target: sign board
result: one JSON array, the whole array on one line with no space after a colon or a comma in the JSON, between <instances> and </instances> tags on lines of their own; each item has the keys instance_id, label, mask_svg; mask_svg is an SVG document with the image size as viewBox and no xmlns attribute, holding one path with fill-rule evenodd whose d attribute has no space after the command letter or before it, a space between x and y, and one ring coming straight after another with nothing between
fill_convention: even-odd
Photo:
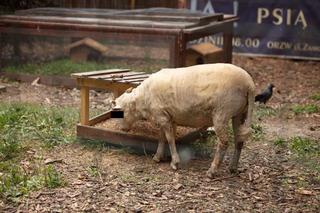
<instances>
[{"instance_id":1,"label":"sign board","mask_svg":"<svg viewBox=\"0 0 320 213\"><path fill-rule=\"evenodd\" d=\"M219 13L219 12L238 15L240 19L234 26L233 52L252 55L262 55L293 58L320 60L320 0L226 0L188 0L187 7L191 10L197 10L209 13ZM205 39L210 41L218 46L222 46L223 40L221 35L215 35Z\"/></svg>"}]
</instances>

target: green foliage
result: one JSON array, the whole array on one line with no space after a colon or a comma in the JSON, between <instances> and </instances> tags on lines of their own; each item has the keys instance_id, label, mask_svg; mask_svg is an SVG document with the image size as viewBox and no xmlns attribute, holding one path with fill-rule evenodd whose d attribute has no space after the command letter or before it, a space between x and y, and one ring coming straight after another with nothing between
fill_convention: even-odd
<instances>
[{"instance_id":1,"label":"green foliage","mask_svg":"<svg viewBox=\"0 0 320 213\"><path fill-rule=\"evenodd\" d=\"M282 138L278 138L273 141L274 145L279 146L283 146L288 142L284 139Z\"/></svg>"},{"instance_id":2,"label":"green foliage","mask_svg":"<svg viewBox=\"0 0 320 213\"><path fill-rule=\"evenodd\" d=\"M74 139L74 131L71 131L77 120L78 114L76 110L68 108L63 109L55 107L51 108L27 104L9 104L0 106L0 141L4 142L5 145L1 146L0 150L11 149L15 147L18 148L17 144L23 141L30 140L30 141L34 140L42 142L47 146L53 146L59 144L72 142Z\"/></svg>"},{"instance_id":3,"label":"green foliage","mask_svg":"<svg viewBox=\"0 0 320 213\"><path fill-rule=\"evenodd\" d=\"M203 133L200 138L195 141L195 142L191 144L192 146L192 148L197 156L204 157L212 155L214 148L215 143L216 145L217 137L213 131L208 131L204 133Z\"/></svg>"},{"instance_id":4,"label":"green foliage","mask_svg":"<svg viewBox=\"0 0 320 213\"><path fill-rule=\"evenodd\" d=\"M89 166L87 170L89 174L89 175L93 177L100 177L101 175L101 174L98 167L96 166L90 166L90 168Z\"/></svg>"},{"instance_id":5,"label":"green foliage","mask_svg":"<svg viewBox=\"0 0 320 213\"><path fill-rule=\"evenodd\" d=\"M19 163L24 156L23 148L24 150L30 142L38 142L42 144L46 147L51 147L59 144L72 142L75 138L73 127L77 121L78 115L77 109L61 108L50 108L38 105L24 104L0 104L0 197L13 200L17 197L27 194L29 191L36 190L42 187L55 188L64 184L60 175L52 165L46 166L40 164L32 167L30 171L26 171Z\"/></svg>"},{"instance_id":6,"label":"green foliage","mask_svg":"<svg viewBox=\"0 0 320 213\"><path fill-rule=\"evenodd\" d=\"M292 111L296 114L302 113L306 113L310 114L312 113L316 113L320 111L319 108L319 106L315 104L308 104L304 105L296 105L292 107Z\"/></svg>"},{"instance_id":7,"label":"green foliage","mask_svg":"<svg viewBox=\"0 0 320 213\"><path fill-rule=\"evenodd\" d=\"M43 187L54 188L64 185L64 182L61 176L52 165L42 167L38 168L32 172L28 173L21 167L11 162L2 163L0 165L0 169L6 172L1 176L0 183L0 197L1 197L13 200L18 197L26 194L31 191L37 190Z\"/></svg>"},{"instance_id":8,"label":"green foliage","mask_svg":"<svg viewBox=\"0 0 320 213\"><path fill-rule=\"evenodd\" d=\"M53 75L68 75L75 72L83 72L97 70L108 69L113 68L117 68L117 67L104 64L100 64L95 62L75 63L70 60L66 59L61 59L63 60L58 60L44 63L40 63L36 64L32 63L25 64L14 66L9 66L4 68L5 73L6 72L19 72L32 74Z\"/></svg>"},{"instance_id":9,"label":"green foliage","mask_svg":"<svg viewBox=\"0 0 320 213\"><path fill-rule=\"evenodd\" d=\"M43 172L44 181L44 185L49 188L56 188L64 185L65 184L61 176L57 171L52 165L46 166Z\"/></svg>"},{"instance_id":10,"label":"green foliage","mask_svg":"<svg viewBox=\"0 0 320 213\"><path fill-rule=\"evenodd\" d=\"M8 134L2 134L0 137L0 161L7 160L17 156L21 149L21 146L18 141L16 134L15 134L10 131L6 133Z\"/></svg>"},{"instance_id":11,"label":"green foliage","mask_svg":"<svg viewBox=\"0 0 320 213\"><path fill-rule=\"evenodd\" d=\"M290 139L288 147L298 158L299 161L306 167L315 172L317 177L320 177L320 142L309 138L296 136Z\"/></svg>"},{"instance_id":12,"label":"green foliage","mask_svg":"<svg viewBox=\"0 0 320 213\"><path fill-rule=\"evenodd\" d=\"M256 109L254 113L255 113L255 117L258 119L260 119L264 117L275 116L277 114L277 110L267 106L261 105L259 105Z\"/></svg>"},{"instance_id":13,"label":"green foliage","mask_svg":"<svg viewBox=\"0 0 320 213\"><path fill-rule=\"evenodd\" d=\"M51 62L35 63L22 64L6 67L2 69L6 72L17 73L35 74L42 75L69 75L76 72L83 72L97 70L109 69L122 68L126 68L137 71L152 72L158 71L159 69L164 67L167 65L165 60L155 60L149 59L145 60L145 63L141 64L130 64L126 62L122 61L117 62L99 63L91 61L91 62L76 63L68 59L59 59L61 60L49 61Z\"/></svg>"},{"instance_id":14,"label":"green foliage","mask_svg":"<svg viewBox=\"0 0 320 213\"><path fill-rule=\"evenodd\" d=\"M313 95L310 97L313 101L314 100L319 101L320 99L320 93L318 93Z\"/></svg>"},{"instance_id":15,"label":"green foliage","mask_svg":"<svg viewBox=\"0 0 320 213\"><path fill-rule=\"evenodd\" d=\"M290 149L296 153L301 156L304 156L310 154L315 154L320 155L320 144L317 142L311 139L297 136L290 139Z\"/></svg>"},{"instance_id":16,"label":"green foliage","mask_svg":"<svg viewBox=\"0 0 320 213\"><path fill-rule=\"evenodd\" d=\"M306 167L313 171L317 174L317 177L320 177L320 142L313 139L308 138L299 136L296 136L289 139L277 138L277 139L273 141L274 145L287 148L290 150L295 158Z\"/></svg>"},{"instance_id":17,"label":"green foliage","mask_svg":"<svg viewBox=\"0 0 320 213\"><path fill-rule=\"evenodd\" d=\"M264 134L263 129L261 125L256 124L252 124L251 127L253 131L252 134L253 132L252 136L253 140L258 141L263 138L265 133Z\"/></svg>"}]
</instances>

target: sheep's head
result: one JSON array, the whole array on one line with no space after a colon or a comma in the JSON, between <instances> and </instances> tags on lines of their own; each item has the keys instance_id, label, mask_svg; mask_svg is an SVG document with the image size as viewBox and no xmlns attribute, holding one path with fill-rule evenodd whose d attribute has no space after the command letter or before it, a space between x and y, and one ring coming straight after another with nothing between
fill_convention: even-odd
<instances>
[{"instance_id":1,"label":"sheep's head","mask_svg":"<svg viewBox=\"0 0 320 213\"><path fill-rule=\"evenodd\" d=\"M113 106L113 109L119 109L123 110L124 114L124 116L121 129L124 131L129 131L134 122L140 118L139 113L137 109L136 108L136 101L135 94L129 90L127 91L115 100L115 106Z\"/></svg>"}]
</instances>

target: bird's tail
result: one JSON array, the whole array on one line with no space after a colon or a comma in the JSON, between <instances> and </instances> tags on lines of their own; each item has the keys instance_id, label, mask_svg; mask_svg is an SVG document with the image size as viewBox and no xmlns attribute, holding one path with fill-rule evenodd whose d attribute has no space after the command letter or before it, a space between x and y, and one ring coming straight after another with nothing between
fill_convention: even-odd
<instances>
[{"instance_id":1,"label":"bird's tail","mask_svg":"<svg viewBox=\"0 0 320 213\"><path fill-rule=\"evenodd\" d=\"M247 98L247 110L244 123L239 127L239 136L243 142L244 141L247 140L251 133L251 128L253 113L255 97L255 90L253 85L253 87L251 86L248 91Z\"/></svg>"}]
</instances>

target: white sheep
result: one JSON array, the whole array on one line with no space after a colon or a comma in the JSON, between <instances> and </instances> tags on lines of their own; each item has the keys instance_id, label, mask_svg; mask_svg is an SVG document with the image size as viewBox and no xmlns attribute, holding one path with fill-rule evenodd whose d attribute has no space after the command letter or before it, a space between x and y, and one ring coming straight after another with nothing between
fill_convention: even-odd
<instances>
[{"instance_id":1,"label":"white sheep","mask_svg":"<svg viewBox=\"0 0 320 213\"><path fill-rule=\"evenodd\" d=\"M244 70L234 65L221 63L217 64L207 64L181 68L169 69L163 69L152 75L136 88L131 91L125 93L116 99L116 105L124 110L124 120L123 129L129 129L136 120L145 119L160 126L160 136L157 151L153 158L157 163L163 158L165 142L168 142L171 154L172 160L170 165L173 169L177 169L180 159L176 149L175 140L176 125L192 127L214 127L218 140L215 156L210 168L207 173L209 177L213 177L223 160L228 144L228 121L232 118L235 142L235 149L230 168L230 172L236 172L241 151L244 142L249 135L250 131L251 120L254 103L254 95L255 87L251 76Z\"/></svg>"}]
</instances>

